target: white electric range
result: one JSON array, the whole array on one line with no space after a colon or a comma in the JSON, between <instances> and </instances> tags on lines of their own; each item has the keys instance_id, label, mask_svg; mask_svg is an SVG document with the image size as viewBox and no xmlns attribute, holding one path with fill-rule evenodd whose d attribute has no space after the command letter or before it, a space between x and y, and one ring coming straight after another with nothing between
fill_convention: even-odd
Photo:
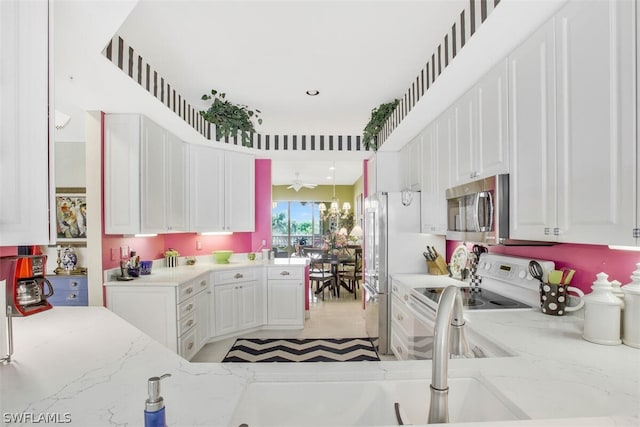
<instances>
[{"instance_id":1,"label":"white electric range","mask_svg":"<svg viewBox=\"0 0 640 427\"><path fill-rule=\"evenodd\" d=\"M537 310L540 304L539 289L539 282L529 274L528 267L532 259L486 253L480 255L476 274L480 277L479 285L470 286L469 283L442 277L425 275L421 278L414 278L412 287L403 298L404 304L400 304L397 298L395 305L400 315L397 320L397 314L392 313L392 340L396 342L392 348L397 357L403 359L430 359L433 345L433 335L439 298L445 287L450 285L459 286L465 310ZM467 357L507 356L479 335L470 334L468 328L467 333L474 354ZM556 267L553 261L537 260L545 272L543 278ZM400 324L395 333L393 329L394 324ZM407 310L403 315L402 310Z\"/></svg>"}]
</instances>

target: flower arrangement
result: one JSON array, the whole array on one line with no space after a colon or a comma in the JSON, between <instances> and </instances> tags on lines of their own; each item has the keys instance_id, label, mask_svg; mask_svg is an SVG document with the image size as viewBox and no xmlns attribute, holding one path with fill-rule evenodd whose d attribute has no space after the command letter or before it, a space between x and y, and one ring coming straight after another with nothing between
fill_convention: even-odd
<instances>
[{"instance_id":1,"label":"flower arrangement","mask_svg":"<svg viewBox=\"0 0 640 427\"><path fill-rule=\"evenodd\" d=\"M330 250L334 252L344 248L348 243L347 236L340 234L336 231L332 231L325 238L325 242L323 246L323 250Z\"/></svg>"}]
</instances>

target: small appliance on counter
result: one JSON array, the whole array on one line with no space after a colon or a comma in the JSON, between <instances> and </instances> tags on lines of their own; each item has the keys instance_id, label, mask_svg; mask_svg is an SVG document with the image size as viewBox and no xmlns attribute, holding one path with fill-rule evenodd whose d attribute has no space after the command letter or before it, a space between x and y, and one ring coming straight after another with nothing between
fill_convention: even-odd
<instances>
[{"instance_id":1,"label":"small appliance on counter","mask_svg":"<svg viewBox=\"0 0 640 427\"><path fill-rule=\"evenodd\" d=\"M53 308L46 299L54 294L53 286L45 277L46 262L47 256L42 254L35 255L17 255L0 257L0 283L5 282L5 298L2 308L6 312L8 339L8 354L0 360L6 363L10 362L13 352L13 340L12 317L28 316Z\"/></svg>"},{"instance_id":2,"label":"small appliance on counter","mask_svg":"<svg viewBox=\"0 0 640 427\"><path fill-rule=\"evenodd\" d=\"M47 302L47 298L53 295L53 288L50 282L46 279L45 272L47 255L39 254L41 255L20 255L0 257L0 279L6 281L6 300L7 304L11 309L11 316L28 316L52 308L51 304Z\"/></svg>"}]
</instances>

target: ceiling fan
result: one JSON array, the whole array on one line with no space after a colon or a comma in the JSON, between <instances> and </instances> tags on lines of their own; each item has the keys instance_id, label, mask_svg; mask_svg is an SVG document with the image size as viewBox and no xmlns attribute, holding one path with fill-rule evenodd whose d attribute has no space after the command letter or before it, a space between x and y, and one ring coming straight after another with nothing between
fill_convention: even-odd
<instances>
[{"instance_id":1,"label":"ceiling fan","mask_svg":"<svg viewBox=\"0 0 640 427\"><path fill-rule=\"evenodd\" d=\"M295 174L295 178L292 183L287 189L293 189L297 192L302 188L307 188L311 189L315 188L318 184L307 183L303 183L299 178L299 174L297 171Z\"/></svg>"}]
</instances>

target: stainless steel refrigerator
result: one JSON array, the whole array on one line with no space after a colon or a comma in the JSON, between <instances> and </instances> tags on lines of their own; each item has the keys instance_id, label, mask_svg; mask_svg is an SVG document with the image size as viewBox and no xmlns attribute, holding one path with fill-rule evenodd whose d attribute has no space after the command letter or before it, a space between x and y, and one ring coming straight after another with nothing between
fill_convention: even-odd
<instances>
[{"instance_id":1,"label":"stainless steel refrigerator","mask_svg":"<svg viewBox=\"0 0 640 427\"><path fill-rule=\"evenodd\" d=\"M420 192L404 192L381 192L365 198L364 256L364 269L365 275L363 285L366 291L365 306L365 323L368 336L376 341L379 354L390 354L390 276L399 273L427 273L427 266L423 253L428 245L442 246L440 237L420 233L420 215L421 209Z\"/></svg>"}]
</instances>

